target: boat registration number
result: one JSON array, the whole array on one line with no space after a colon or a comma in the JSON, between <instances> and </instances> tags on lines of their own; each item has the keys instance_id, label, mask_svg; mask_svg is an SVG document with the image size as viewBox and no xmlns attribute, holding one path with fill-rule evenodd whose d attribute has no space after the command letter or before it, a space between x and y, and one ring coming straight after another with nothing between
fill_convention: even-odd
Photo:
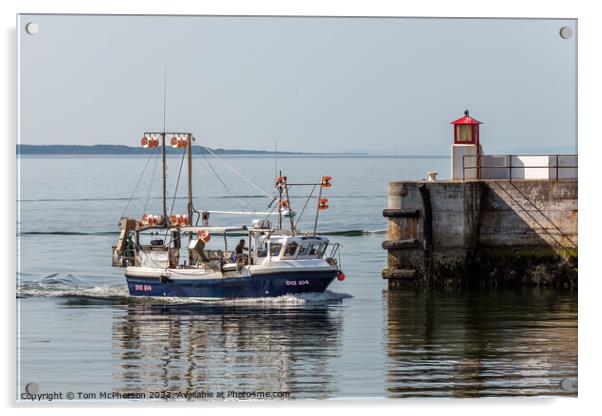
<instances>
[{"instance_id":1,"label":"boat registration number","mask_svg":"<svg viewBox=\"0 0 602 416\"><path fill-rule=\"evenodd\" d=\"M147 284L136 284L133 288L137 291L141 291L148 292L152 291L152 286Z\"/></svg>"},{"instance_id":2,"label":"boat registration number","mask_svg":"<svg viewBox=\"0 0 602 416\"><path fill-rule=\"evenodd\" d=\"M286 283L287 286L295 286L308 285L310 281L306 280L292 281L287 280Z\"/></svg>"}]
</instances>

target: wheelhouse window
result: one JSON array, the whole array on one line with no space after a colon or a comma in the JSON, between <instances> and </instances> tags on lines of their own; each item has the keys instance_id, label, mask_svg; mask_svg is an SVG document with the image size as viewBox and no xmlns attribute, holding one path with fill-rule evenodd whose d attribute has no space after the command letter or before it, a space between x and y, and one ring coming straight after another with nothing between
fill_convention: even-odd
<instances>
[{"instance_id":1,"label":"wheelhouse window","mask_svg":"<svg viewBox=\"0 0 602 416\"><path fill-rule=\"evenodd\" d=\"M267 255L268 250L268 246L267 242L263 242L258 248L257 253L257 257L259 258L268 256Z\"/></svg>"},{"instance_id":2,"label":"wheelhouse window","mask_svg":"<svg viewBox=\"0 0 602 416\"><path fill-rule=\"evenodd\" d=\"M279 256L282 248L282 244L280 243L271 243L270 246L270 256Z\"/></svg>"},{"instance_id":3,"label":"wheelhouse window","mask_svg":"<svg viewBox=\"0 0 602 416\"><path fill-rule=\"evenodd\" d=\"M302 243L298 253L298 256L304 256L308 255L309 251L311 247L311 243L305 242L306 243Z\"/></svg>"},{"instance_id":4,"label":"wheelhouse window","mask_svg":"<svg viewBox=\"0 0 602 416\"><path fill-rule=\"evenodd\" d=\"M327 248L328 244L329 243L324 242L320 244L318 249L317 252L318 257L322 258Z\"/></svg>"},{"instance_id":5,"label":"wheelhouse window","mask_svg":"<svg viewBox=\"0 0 602 416\"><path fill-rule=\"evenodd\" d=\"M287 256L294 256L299 246L300 245L296 242L294 241L287 244L284 255Z\"/></svg>"}]
</instances>

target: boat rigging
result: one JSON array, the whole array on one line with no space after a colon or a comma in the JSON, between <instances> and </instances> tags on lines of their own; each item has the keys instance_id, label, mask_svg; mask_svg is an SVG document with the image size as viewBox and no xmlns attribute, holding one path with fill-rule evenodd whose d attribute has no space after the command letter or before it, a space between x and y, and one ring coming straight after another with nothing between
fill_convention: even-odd
<instances>
[{"instance_id":1,"label":"boat rigging","mask_svg":"<svg viewBox=\"0 0 602 416\"><path fill-rule=\"evenodd\" d=\"M144 213L139 220L121 216L119 239L113 249L113 266L124 268L129 291L132 296L163 296L217 298L278 296L289 293L312 292L323 292L335 278L343 281L345 277L340 267L340 246L336 243L331 245L327 238L319 236L317 230L319 213L329 208L328 199L322 197L324 189L330 187L332 178L325 175L316 183L292 183L280 172L275 181L276 197L266 193L225 162L228 168L270 199L269 211L196 210L193 201L193 145L195 138L190 132L145 132L140 142L143 148L154 149L161 147L162 173L162 215ZM170 147L183 152L170 213L167 209L167 161L166 152L168 139ZM210 214L231 215L256 215L264 218L255 220L249 225L213 227L209 225ZM186 214L174 214L173 210L185 157L187 161L188 188ZM319 189L312 232L300 233L298 225L317 187ZM289 188L308 186L312 188L298 218L291 205ZM223 236L223 249L208 249L209 245L217 244L211 237ZM279 226L273 227L269 217L277 210ZM229 246L229 239L243 237L233 251ZM203 146L212 157L219 158L214 152ZM188 243L183 246L182 241L187 239ZM330 254L325 253L330 245Z\"/></svg>"}]
</instances>

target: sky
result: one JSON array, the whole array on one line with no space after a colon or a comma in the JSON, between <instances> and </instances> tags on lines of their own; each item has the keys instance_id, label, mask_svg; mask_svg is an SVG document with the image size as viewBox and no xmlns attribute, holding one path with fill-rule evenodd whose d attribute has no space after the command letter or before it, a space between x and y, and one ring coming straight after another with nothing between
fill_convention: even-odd
<instances>
[{"instance_id":1,"label":"sky","mask_svg":"<svg viewBox=\"0 0 602 416\"><path fill-rule=\"evenodd\" d=\"M192 132L200 143L210 147L273 150L276 142L280 151L333 152L362 152L397 155L447 155L454 136L450 122L463 115L465 108L481 122L481 142L486 153L527 153L576 152L576 90L577 24L575 19L477 19L170 16L24 15L18 17L20 144L113 144L137 146L144 131L163 130L164 76L166 71L166 129ZM573 36L565 40L558 34L563 25L572 28ZM31 36L24 29L30 21L38 24L39 32Z\"/></svg>"}]
</instances>

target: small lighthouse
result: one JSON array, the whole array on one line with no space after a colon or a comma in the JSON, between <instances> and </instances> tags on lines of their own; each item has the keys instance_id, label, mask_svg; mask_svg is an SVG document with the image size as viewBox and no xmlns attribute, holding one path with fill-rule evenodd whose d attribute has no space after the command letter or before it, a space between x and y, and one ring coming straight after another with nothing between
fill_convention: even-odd
<instances>
[{"instance_id":1,"label":"small lighthouse","mask_svg":"<svg viewBox=\"0 0 602 416\"><path fill-rule=\"evenodd\" d=\"M483 153L479 140L479 127L482 123L469 115L469 111L467 109L463 116L451 122L454 129L454 141L452 145L451 154L452 159L451 176L453 180L474 179L478 179L478 170L477 168L479 156Z\"/></svg>"}]
</instances>

